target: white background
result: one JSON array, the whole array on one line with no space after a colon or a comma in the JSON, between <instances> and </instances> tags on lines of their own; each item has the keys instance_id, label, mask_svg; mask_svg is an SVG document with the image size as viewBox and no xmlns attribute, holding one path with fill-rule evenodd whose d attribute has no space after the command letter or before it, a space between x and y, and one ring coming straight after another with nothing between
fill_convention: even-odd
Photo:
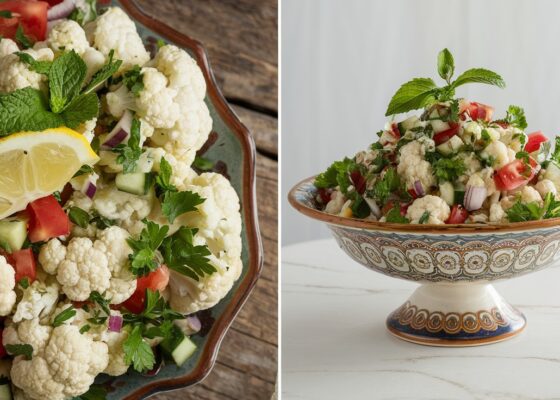
<instances>
[{"instance_id":1,"label":"white background","mask_svg":"<svg viewBox=\"0 0 560 400\"><path fill-rule=\"evenodd\" d=\"M525 107L530 132L539 129L551 137L559 133L558 110L560 106L560 1L546 0L282 0L282 224L284 245L330 235L325 227L295 212L286 201L287 191L298 181L322 171L334 160L353 155L376 140L375 132L382 128L386 120L384 114L390 98L401 84L414 77L430 77L440 83L436 68L437 53L444 47L449 48L455 58L456 74L473 67L483 67L499 72L508 85L505 90L483 85L471 84L458 89L459 96L495 106L497 115L503 115L509 103Z\"/></svg>"}]
</instances>

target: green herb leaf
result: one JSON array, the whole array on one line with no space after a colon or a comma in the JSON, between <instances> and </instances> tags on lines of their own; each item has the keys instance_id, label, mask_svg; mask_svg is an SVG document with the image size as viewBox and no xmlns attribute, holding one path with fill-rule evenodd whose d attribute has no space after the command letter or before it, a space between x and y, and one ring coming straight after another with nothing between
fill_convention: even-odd
<instances>
[{"instance_id":1,"label":"green herb leaf","mask_svg":"<svg viewBox=\"0 0 560 400\"><path fill-rule=\"evenodd\" d=\"M131 261L131 271L137 276L144 276L158 268L160 264L157 259L157 250L162 244L169 230L169 226L165 225L161 226L154 222L150 221L143 221L146 225L142 231L138 239L129 238L127 241L133 252L129 257Z\"/></svg>"},{"instance_id":2,"label":"green herb leaf","mask_svg":"<svg viewBox=\"0 0 560 400\"><path fill-rule=\"evenodd\" d=\"M19 280L18 284L19 284L21 288L26 289L28 288L30 284L29 283L29 278L27 277L25 277L20 280Z\"/></svg>"},{"instance_id":3,"label":"green herb leaf","mask_svg":"<svg viewBox=\"0 0 560 400\"><path fill-rule=\"evenodd\" d=\"M9 10L1 10L0 13L0 17L3 18L9 19L12 18L12 12Z\"/></svg>"},{"instance_id":4,"label":"green herb leaf","mask_svg":"<svg viewBox=\"0 0 560 400\"><path fill-rule=\"evenodd\" d=\"M73 178L87 174L93 173L94 171L93 167L92 167L88 165L82 165L78 171L74 174Z\"/></svg>"},{"instance_id":5,"label":"green herb leaf","mask_svg":"<svg viewBox=\"0 0 560 400\"><path fill-rule=\"evenodd\" d=\"M30 54L22 52L18 52L14 53L20 58L20 60L28 65L30 70L34 71L38 73L48 75L49 72L52 65L52 61L36 61Z\"/></svg>"},{"instance_id":6,"label":"green herb leaf","mask_svg":"<svg viewBox=\"0 0 560 400\"><path fill-rule=\"evenodd\" d=\"M138 119L133 119L129 138L127 144L120 144L111 150L118 154L116 161L123 166L123 170L124 174L132 173L136 171L137 163L142 153L142 149L140 146L140 128L141 124Z\"/></svg>"},{"instance_id":7,"label":"green herb leaf","mask_svg":"<svg viewBox=\"0 0 560 400\"><path fill-rule=\"evenodd\" d=\"M385 218L386 218L386 222L397 223L403 223L407 224L411 222L405 216L401 215L401 212L400 205L396 204L395 205L386 215Z\"/></svg>"},{"instance_id":8,"label":"green herb leaf","mask_svg":"<svg viewBox=\"0 0 560 400\"><path fill-rule=\"evenodd\" d=\"M385 114L387 116L395 114L402 113L417 109L422 108L434 101L435 99L434 93L435 93L436 86L433 80L429 78L415 78L401 86L392 98Z\"/></svg>"},{"instance_id":9,"label":"green herb leaf","mask_svg":"<svg viewBox=\"0 0 560 400\"><path fill-rule=\"evenodd\" d=\"M521 151L516 153L515 158L523 160L525 164L529 164L530 162L530 154L525 151Z\"/></svg>"},{"instance_id":10,"label":"green herb leaf","mask_svg":"<svg viewBox=\"0 0 560 400\"><path fill-rule=\"evenodd\" d=\"M181 192L165 192L162 203L162 213L166 216L170 223L173 223L178 216L187 212L196 211L198 205L202 204L204 200L201 196L194 192L188 191Z\"/></svg>"},{"instance_id":11,"label":"green herb leaf","mask_svg":"<svg viewBox=\"0 0 560 400\"><path fill-rule=\"evenodd\" d=\"M96 5L98 0L86 0L83 2L77 2L76 7L69 16L68 18L77 22L82 26L89 22L94 21L97 17L97 9Z\"/></svg>"},{"instance_id":12,"label":"green herb leaf","mask_svg":"<svg viewBox=\"0 0 560 400\"><path fill-rule=\"evenodd\" d=\"M122 65L122 60L114 60L114 50L111 50L109 54L107 63L97 72L93 76L83 92L85 94L89 93L95 90L100 85L115 74Z\"/></svg>"},{"instance_id":13,"label":"green herb leaf","mask_svg":"<svg viewBox=\"0 0 560 400\"><path fill-rule=\"evenodd\" d=\"M555 200L553 193L548 193L543 200L543 205L541 206L538 202L524 203L520 200L517 200L512 207L506 210L507 219L511 222L521 222L544 219L556 218L560 217L560 201Z\"/></svg>"},{"instance_id":14,"label":"green herb leaf","mask_svg":"<svg viewBox=\"0 0 560 400\"><path fill-rule=\"evenodd\" d=\"M555 146L554 150L551 155L551 160L560 165L560 136L556 136L555 139Z\"/></svg>"},{"instance_id":15,"label":"green herb leaf","mask_svg":"<svg viewBox=\"0 0 560 400\"><path fill-rule=\"evenodd\" d=\"M90 215L84 210L78 207L73 206L75 207L70 207L68 211L68 215L71 221L75 224L82 228L87 228L88 225L90 220Z\"/></svg>"},{"instance_id":16,"label":"green herb leaf","mask_svg":"<svg viewBox=\"0 0 560 400\"><path fill-rule=\"evenodd\" d=\"M386 171L381 180L377 181L373 186L372 197L380 204L385 204L390 195L395 192L401 189L401 181L396 169L394 168L390 168L386 170Z\"/></svg>"},{"instance_id":17,"label":"green herb leaf","mask_svg":"<svg viewBox=\"0 0 560 400\"><path fill-rule=\"evenodd\" d=\"M53 62L49 72L50 102L51 110L55 113L61 113L79 94L86 76L87 66L80 56L73 50L69 52L64 53L56 59Z\"/></svg>"},{"instance_id":18,"label":"green herb leaf","mask_svg":"<svg viewBox=\"0 0 560 400\"><path fill-rule=\"evenodd\" d=\"M457 157L451 158L436 158L435 161L431 162L434 174L440 183L447 181L452 182L456 181L466 170L464 162L461 158Z\"/></svg>"},{"instance_id":19,"label":"green herb leaf","mask_svg":"<svg viewBox=\"0 0 560 400\"><path fill-rule=\"evenodd\" d=\"M118 223L114 220L109 219L101 215L94 211L92 214L92 217L90 221L91 224L95 224L98 229L106 229L117 224Z\"/></svg>"},{"instance_id":20,"label":"green herb leaf","mask_svg":"<svg viewBox=\"0 0 560 400\"><path fill-rule=\"evenodd\" d=\"M202 157L196 156L194 161L193 163L193 167L194 167L201 171L210 171L214 168L214 164L212 161Z\"/></svg>"},{"instance_id":21,"label":"green herb leaf","mask_svg":"<svg viewBox=\"0 0 560 400\"><path fill-rule=\"evenodd\" d=\"M166 191L177 191L177 188L170 183L172 173L172 169L170 164L166 159L162 157L160 163L160 170L156 178L156 185L158 185L161 190Z\"/></svg>"},{"instance_id":22,"label":"green herb leaf","mask_svg":"<svg viewBox=\"0 0 560 400\"><path fill-rule=\"evenodd\" d=\"M155 364L155 356L149 344L145 340L142 335L142 327L136 324L123 344L123 348L125 355L125 363L130 364L132 363L134 369L139 372L143 372L152 369Z\"/></svg>"},{"instance_id":23,"label":"green herb leaf","mask_svg":"<svg viewBox=\"0 0 560 400\"><path fill-rule=\"evenodd\" d=\"M144 89L143 77L140 66L136 65L132 68L123 75L123 82L128 89L135 95L133 96L139 96L140 92Z\"/></svg>"},{"instance_id":24,"label":"green herb leaf","mask_svg":"<svg viewBox=\"0 0 560 400\"><path fill-rule=\"evenodd\" d=\"M455 81L450 85L454 89L462 85L469 83L480 83L492 85L496 86L500 88L505 88L506 85L504 80L501 77L501 76L494 72L486 69L480 68L474 68L466 71L459 75Z\"/></svg>"},{"instance_id":25,"label":"green herb leaf","mask_svg":"<svg viewBox=\"0 0 560 400\"><path fill-rule=\"evenodd\" d=\"M518 106L510 105L507 111L505 121L511 125L518 128L522 130L526 129L528 125L525 116L524 109Z\"/></svg>"},{"instance_id":26,"label":"green herb leaf","mask_svg":"<svg viewBox=\"0 0 560 400\"><path fill-rule=\"evenodd\" d=\"M57 315L54 318L52 326L55 327L61 326L64 322L72 318L76 315L76 311L72 305L71 305Z\"/></svg>"},{"instance_id":27,"label":"green herb leaf","mask_svg":"<svg viewBox=\"0 0 560 400\"><path fill-rule=\"evenodd\" d=\"M16 32L15 39L17 43L19 43L22 48L25 49L31 48L33 46L33 42L24 32L23 28L21 24L19 24L17 29Z\"/></svg>"},{"instance_id":28,"label":"green herb leaf","mask_svg":"<svg viewBox=\"0 0 560 400\"><path fill-rule=\"evenodd\" d=\"M15 132L24 131L39 131L64 125L63 119L58 115L48 111L48 101L42 92L30 87L20 89L5 95L0 95L0 136L4 136Z\"/></svg>"},{"instance_id":29,"label":"green herb leaf","mask_svg":"<svg viewBox=\"0 0 560 400\"><path fill-rule=\"evenodd\" d=\"M82 334L88 332L91 328L92 327L88 324L85 324L87 325L83 325L80 329L79 332Z\"/></svg>"},{"instance_id":30,"label":"green herb leaf","mask_svg":"<svg viewBox=\"0 0 560 400\"><path fill-rule=\"evenodd\" d=\"M6 252L11 253L12 253L12 251L11 247L7 241L0 239L0 248L5 250Z\"/></svg>"},{"instance_id":31,"label":"green herb leaf","mask_svg":"<svg viewBox=\"0 0 560 400\"><path fill-rule=\"evenodd\" d=\"M7 344L4 346L8 353L13 356L20 356L18 355L24 356L27 360L31 360L32 358L33 352L33 348L31 345L27 344Z\"/></svg>"},{"instance_id":32,"label":"green herb leaf","mask_svg":"<svg viewBox=\"0 0 560 400\"><path fill-rule=\"evenodd\" d=\"M74 129L78 127L82 123L97 117L99 112L99 101L97 96L94 92L89 94L81 95L71 102L61 114L67 127Z\"/></svg>"},{"instance_id":33,"label":"green herb leaf","mask_svg":"<svg viewBox=\"0 0 560 400\"><path fill-rule=\"evenodd\" d=\"M77 397L75 397L71 400L106 400L107 398L107 392L102 386L98 385L92 385L87 392Z\"/></svg>"},{"instance_id":34,"label":"green herb leaf","mask_svg":"<svg viewBox=\"0 0 560 400\"><path fill-rule=\"evenodd\" d=\"M419 224L424 224L428 222L430 217L430 212L426 210L422 215L419 220Z\"/></svg>"},{"instance_id":35,"label":"green herb leaf","mask_svg":"<svg viewBox=\"0 0 560 400\"><path fill-rule=\"evenodd\" d=\"M438 73L442 79L446 80L449 85L452 76L453 76L454 72L454 59L452 55L446 47L438 55L438 60L437 64L438 68Z\"/></svg>"}]
</instances>

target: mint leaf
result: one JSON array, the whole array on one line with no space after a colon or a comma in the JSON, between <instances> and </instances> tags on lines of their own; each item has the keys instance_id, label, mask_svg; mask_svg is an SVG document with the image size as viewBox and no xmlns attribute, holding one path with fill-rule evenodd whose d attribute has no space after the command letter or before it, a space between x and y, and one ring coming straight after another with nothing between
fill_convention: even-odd
<instances>
[{"instance_id":1,"label":"mint leaf","mask_svg":"<svg viewBox=\"0 0 560 400\"><path fill-rule=\"evenodd\" d=\"M193 163L193 167L194 167L201 171L209 171L213 169L214 165L212 161L202 157L196 156L194 161Z\"/></svg>"},{"instance_id":2,"label":"mint leaf","mask_svg":"<svg viewBox=\"0 0 560 400\"><path fill-rule=\"evenodd\" d=\"M143 77L140 66L136 65L132 68L123 75L123 82L126 86L135 96L139 96L140 92L144 89Z\"/></svg>"},{"instance_id":3,"label":"mint leaf","mask_svg":"<svg viewBox=\"0 0 560 400\"><path fill-rule=\"evenodd\" d=\"M422 215L420 218L418 223L420 224L424 224L428 222L430 217L430 212L426 210Z\"/></svg>"},{"instance_id":4,"label":"mint leaf","mask_svg":"<svg viewBox=\"0 0 560 400\"><path fill-rule=\"evenodd\" d=\"M139 372L143 372L151 369L155 364L155 356L150 346L142 336L142 329L141 325L137 325L136 324L123 344L123 350L125 354L125 364L132 364L134 369Z\"/></svg>"},{"instance_id":5,"label":"mint leaf","mask_svg":"<svg viewBox=\"0 0 560 400\"><path fill-rule=\"evenodd\" d=\"M77 128L82 123L97 117L99 112L99 101L97 96L94 92L89 94L81 95L71 102L62 113L61 115L64 120L66 126L73 129Z\"/></svg>"},{"instance_id":6,"label":"mint leaf","mask_svg":"<svg viewBox=\"0 0 560 400\"><path fill-rule=\"evenodd\" d=\"M29 69L35 72L43 74L48 75L49 72L52 65L52 61L36 61L30 54L22 52L18 52L14 53L20 58L20 60L28 65Z\"/></svg>"},{"instance_id":7,"label":"mint leaf","mask_svg":"<svg viewBox=\"0 0 560 400\"><path fill-rule=\"evenodd\" d=\"M96 90L98 86L105 82L108 79L116 73L122 64L122 60L113 60L114 54L114 50L111 50L109 54L107 63L97 72L93 76L83 92L83 94L87 94L91 92Z\"/></svg>"},{"instance_id":8,"label":"mint leaf","mask_svg":"<svg viewBox=\"0 0 560 400\"><path fill-rule=\"evenodd\" d=\"M458 78L450 85L453 89L465 84L470 83L479 83L488 84L496 86L500 88L505 88L506 85L504 80L501 77L501 76L494 72L486 69L480 68L474 68L466 71L459 75Z\"/></svg>"},{"instance_id":9,"label":"mint leaf","mask_svg":"<svg viewBox=\"0 0 560 400\"><path fill-rule=\"evenodd\" d=\"M32 47L33 46L33 42L24 32L23 28L21 24L19 24L16 33L15 38L16 42L18 42L23 49L27 49Z\"/></svg>"},{"instance_id":10,"label":"mint leaf","mask_svg":"<svg viewBox=\"0 0 560 400\"><path fill-rule=\"evenodd\" d=\"M136 119L133 119L129 138L126 144L121 144L112 149L112 151L119 154L116 161L123 166L123 172L126 174L135 172L137 163L142 153L142 150L140 146L140 121Z\"/></svg>"},{"instance_id":11,"label":"mint leaf","mask_svg":"<svg viewBox=\"0 0 560 400\"><path fill-rule=\"evenodd\" d=\"M84 210L78 207L72 206L74 207L70 207L68 211L68 215L71 221L75 224L82 228L87 228L88 224L89 224L90 218L89 213Z\"/></svg>"},{"instance_id":12,"label":"mint leaf","mask_svg":"<svg viewBox=\"0 0 560 400\"><path fill-rule=\"evenodd\" d=\"M196 211L196 206L203 203L205 200L196 193L189 191L182 192L166 192L163 197L162 206L162 212L168 219L171 224L178 216L187 212Z\"/></svg>"},{"instance_id":13,"label":"mint leaf","mask_svg":"<svg viewBox=\"0 0 560 400\"><path fill-rule=\"evenodd\" d=\"M193 229L182 226L176 233L164 240L161 250L165 263L169 268L193 279L197 281L205 275L210 275L217 270L210 262L209 256L212 255L207 246L197 246L193 245L194 236L197 232L197 229Z\"/></svg>"},{"instance_id":14,"label":"mint leaf","mask_svg":"<svg viewBox=\"0 0 560 400\"><path fill-rule=\"evenodd\" d=\"M54 318L52 326L55 327L61 326L64 322L70 319L75 316L77 312L76 311L73 306L74 305L71 305L65 309L57 315Z\"/></svg>"},{"instance_id":15,"label":"mint leaf","mask_svg":"<svg viewBox=\"0 0 560 400\"><path fill-rule=\"evenodd\" d=\"M17 356L21 355L25 357L28 361L32 359L33 351L34 350L32 346L28 344L7 344L4 346L8 353L13 356Z\"/></svg>"},{"instance_id":16,"label":"mint leaf","mask_svg":"<svg viewBox=\"0 0 560 400\"><path fill-rule=\"evenodd\" d=\"M17 90L6 95L0 95L0 136L4 136L15 132L26 131L39 131L64 125L64 120L58 115L48 111L48 101L45 96L41 91L29 87Z\"/></svg>"},{"instance_id":17,"label":"mint leaf","mask_svg":"<svg viewBox=\"0 0 560 400\"><path fill-rule=\"evenodd\" d=\"M455 66L454 65L454 59L452 55L446 47L438 55L438 72L441 78L447 81L448 85L453 75Z\"/></svg>"},{"instance_id":18,"label":"mint leaf","mask_svg":"<svg viewBox=\"0 0 560 400\"><path fill-rule=\"evenodd\" d=\"M64 53L55 60L53 62L49 72L50 102L51 110L55 113L61 113L79 94L86 76L87 66L80 56L73 50L69 52Z\"/></svg>"},{"instance_id":19,"label":"mint leaf","mask_svg":"<svg viewBox=\"0 0 560 400\"><path fill-rule=\"evenodd\" d=\"M392 98L385 114L387 116L395 114L402 113L417 109L422 108L435 100L434 94L436 86L433 80L429 78L415 78L400 87Z\"/></svg>"}]
</instances>

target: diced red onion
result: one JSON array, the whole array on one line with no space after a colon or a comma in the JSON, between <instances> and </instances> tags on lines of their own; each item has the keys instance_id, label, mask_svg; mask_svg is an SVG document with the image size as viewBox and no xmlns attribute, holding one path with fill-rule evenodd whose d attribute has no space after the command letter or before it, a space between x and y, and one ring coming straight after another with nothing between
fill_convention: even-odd
<instances>
[{"instance_id":1,"label":"diced red onion","mask_svg":"<svg viewBox=\"0 0 560 400\"><path fill-rule=\"evenodd\" d=\"M373 214L378 218L381 216L381 211L375 200L371 198L365 197L364 198L370 209Z\"/></svg>"},{"instance_id":2,"label":"diced red onion","mask_svg":"<svg viewBox=\"0 0 560 400\"><path fill-rule=\"evenodd\" d=\"M121 331L123 324L123 320L122 316L118 315L111 315L109 318L108 326L108 330L110 331L119 333Z\"/></svg>"},{"instance_id":3,"label":"diced red onion","mask_svg":"<svg viewBox=\"0 0 560 400\"><path fill-rule=\"evenodd\" d=\"M465 208L469 211L473 211L477 210L481 208L483 203L487 196L487 191L486 187L482 187L467 185L465 195L464 204Z\"/></svg>"},{"instance_id":4,"label":"diced red onion","mask_svg":"<svg viewBox=\"0 0 560 400\"><path fill-rule=\"evenodd\" d=\"M94 183L88 182L86 189L84 193L87 196L91 199L93 199L97 190L97 187L93 184Z\"/></svg>"},{"instance_id":5,"label":"diced red onion","mask_svg":"<svg viewBox=\"0 0 560 400\"><path fill-rule=\"evenodd\" d=\"M69 16L76 7L75 0L63 0L62 2L56 5L51 7L47 12L47 17L48 21L56 20L65 18Z\"/></svg>"},{"instance_id":6,"label":"diced red onion","mask_svg":"<svg viewBox=\"0 0 560 400\"><path fill-rule=\"evenodd\" d=\"M192 315L192 316L185 317L188 324L191 329L193 334L198 332L202 329L202 324L200 320L196 315Z\"/></svg>"},{"instance_id":7,"label":"diced red onion","mask_svg":"<svg viewBox=\"0 0 560 400\"><path fill-rule=\"evenodd\" d=\"M414 183L414 189L419 198L425 195L425 191L422 184L420 180L416 180Z\"/></svg>"},{"instance_id":8,"label":"diced red onion","mask_svg":"<svg viewBox=\"0 0 560 400\"><path fill-rule=\"evenodd\" d=\"M128 139L131 128L132 120L132 114L127 109L117 124L113 129L107 136L102 146L106 148L113 148L120 144L124 142Z\"/></svg>"}]
</instances>

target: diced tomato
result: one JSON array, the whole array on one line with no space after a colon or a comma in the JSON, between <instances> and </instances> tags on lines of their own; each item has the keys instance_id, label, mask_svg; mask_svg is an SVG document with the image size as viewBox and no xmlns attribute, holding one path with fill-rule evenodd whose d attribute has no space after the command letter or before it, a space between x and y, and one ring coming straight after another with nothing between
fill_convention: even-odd
<instances>
[{"instance_id":1,"label":"diced tomato","mask_svg":"<svg viewBox=\"0 0 560 400\"><path fill-rule=\"evenodd\" d=\"M468 211L461 205L457 204L456 204L452 207L450 215L446 222L448 224L462 224L465 222L469 215Z\"/></svg>"},{"instance_id":2,"label":"diced tomato","mask_svg":"<svg viewBox=\"0 0 560 400\"><path fill-rule=\"evenodd\" d=\"M45 40L47 27L47 10L50 4L44 1L24 0L10 0L0 2L0 11L10 11L12 14L12 18L0 18L0 35L11 39L15 39L17 29L20 24L24 33L34 41L40 41Z\"/></svg>"},{"instance_id":3,"label":"diced tomato","mask_svg":"<svg viewBox=\"0 0 560 400\"><path fill-rule=\"evenodd\" d=\"M49 5L49 7L51 7L55 5L59 4L64 0L45 0Z\"/></svg>"},{"instance_id":4,"label":"diced tomato","mask_svg":"<svg viewBox=\"0 0 560 400\"><path fill-rule=\"evenodd\" d=\"M503 121L494 121L491 123L498 125L503 128L505 129L509 127L510 124L508 122L501 120Z\"/></svg>"},{"instance_id":5,"label":"diced tomato","mask_svg":"<svg viewBox=\"0 0 560 400\"><path fill-rule=\"evenodd\" d=\"M451 123L453 122L449 123L450 127L450 128L444 131L438 133L434 135L433 139L436 145L438 145L447 142L450 138L458 133L460 125L457 123Z\"/></svg>"},{"instance_id":6,"label":"diced tomato","mask_svg":"<svg viewBox=\"0 0 560 400\"><path fill-rule=\"evenodd\" d=\"M354 185L354 186L359 194L363 194L365 192L366 186L366 181L365 179L359 171L353 171L350 175L351 180Z\"/></svg>"},{"instance_id":7,"label":"diced tomato","mask_svg":"<svg viewBox=\"0 0 560 400\"><path fill-rule=\"evenodd\" d=\"M540 149L541 144L548 141L548 139L541 131L537 131L528 135L528 139L524 149L525 152L531 153Z\"/></svg>"},{"instance_id":8,"label":"diced tomato","mask_svg":"<svg viewBox=\"0 0 560 400\"><path fill-rule=\"evenodd\" d=\"M4 329L0 328L0 359L1 359L7 356L7 352L3 344L2 335L3 337L3 330Z\"/></svg>"},{"instance_id":9,"label":"diced tomato","mask_svg":"<svg viewBox=\"0 0 560 400\"><path fill-rule=\"evenodd\" d=\"M381 208L382 215L386 215L389 211L395 207L395 201L391 200L390 200ZM400 214L405 217L408 208L410 204L408 203L400 203Z\"/></svg>"},{"instance_id":10,"label":"diced tomato","mask_svg":"<svg viewBox=\"0 0 560 400\"><path fill-rule=\"evenodd\" d=\"M166 265L161 265L158 269L143 277L137 279L137 286L136 290L131 297L121 304L121 305L130 311L137 314L143 312L145 305L146 289L162 291L166 288L169 282L170 272Z\"/></svg>"},{"instance_id":11,"label":"diced tomato","mask_svg":"<svg viewBox=\"0 0 560 400\"><path fill-rule=\"evenodd\" d=\"M68 217L54 196L51 195L34 201L27 206L27 212L29 216L29 238L31 242L37 242L64 235L70 234L70 222Z\"/></svg>"},{"instance_id":12,"label":"diced tomato","mask_svg":"<svg viewBox=\"0 0 560 400\"><path fill-rule=\"evenodd\" d=\"M529 165L524 162L524 160L518 159L514 160L498 170L494 176L494 179L497 189L501 191L508 190L512 190L528 183L536 175L538 163L533 158L529 158Z\"/></svg>"},{"instance_id":13,"label":"diced tomato","mask_svg":"<svg viewBox=\"0 0 560 400\"><path fill-rule=\"evenodd\" d=\"M60 194L61 202L64 205L70 198L74 192L74 190L71 184L69 183L67 183L64 187Z\"/></svg>"},{"instance_id":14,"label":"diced tomato","mask_svg":"<svg viewBox=\"0 0 560 400\"><path fill-rule=\"evenodd\" d=\"M317 192L323 204L327 204L331 200L331 196L332 192L328 189L324 188L320 188Z\"/></svg>"},{"instance_id":15,"label":"diced tomato","mask_svg":"<svg viewBox=\"0 0 560 400\"><path fill-rule=\"evenodd\" d=\"M31 284L36 278L36 263L35 258L32 249L23 249L12 253L8 253L0 249L0 255L4 256L9 264L14 268L15 272L15 279L17 283L22 279L27 277Z\"/></svg>"},{"instance_id":16,"label":"diced tomato","mask_svg":"<svg viewBox=\"0 0 560 400\"><path fill-rule=\"evenodd\" d=\"M415 199L419 197L415 190L412 188L408 189L407 191L413 199Z\"/></svg>"},{"instance_id":17,"label":"diced tomato","mask_svg":"<svg viewBox=\"0 0 560 400\"><path fill-rule=\"evenodd\" d=\"M482 120L487 122L491 121L492 116L494 111L494 108L490 106L475 102L470 102L465 112L470 116L472 120Z\"/></svg>"},{"instance_id":18,"label":"diced tomato","mask_svg":"<svg viewBox=\"0 0 560 400\"><path fill-rule=\"evenodd\" d=\"M399 131L397 123L393 122L391 125L391 133L396 139L400 139L401 135L400 131Z\"/></svg>"}]
</instances>

